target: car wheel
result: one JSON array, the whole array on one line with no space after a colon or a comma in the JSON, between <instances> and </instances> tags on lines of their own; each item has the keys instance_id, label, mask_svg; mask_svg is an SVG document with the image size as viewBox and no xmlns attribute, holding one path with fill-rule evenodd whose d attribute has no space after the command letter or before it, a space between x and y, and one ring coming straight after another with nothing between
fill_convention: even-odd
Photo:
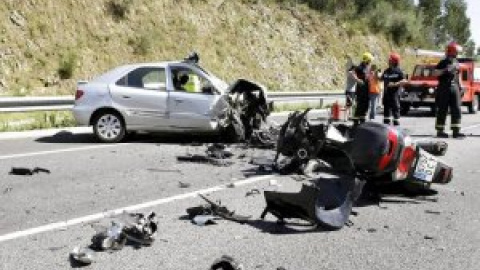
<instances>
[{"instance_id":1,"label":"car wheel","mask_svg":"<svg viewBox=\"0 0 480 270\"><path fill-rule=\"evenodd\" d=\"M478 100L477 96L474 96L472 99L472 103L471 101L468 105L468 112L471 114L476 114L479 104L478 106Z\"/></svg>"},{"instance_id":2,"label":"car wheel","mask_svg":"<svg viewBox=\"0 0 480 270\"><path fill-rule=\"evenodd\" d=\"M109 143L113 143L120 142L125 136L126 132L126 128L123 120L119 114L114 112L102 112L97 116L93 122L94 133L98 139L102 142Z\"/></svg>"}]
</instances>

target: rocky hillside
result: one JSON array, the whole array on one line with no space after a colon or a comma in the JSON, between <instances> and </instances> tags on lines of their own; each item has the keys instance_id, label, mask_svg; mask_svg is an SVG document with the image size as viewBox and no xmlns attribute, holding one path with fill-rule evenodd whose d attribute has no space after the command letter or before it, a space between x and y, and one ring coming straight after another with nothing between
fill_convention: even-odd
<instances>
[{"instance_id":1,"label":"rocky hillside","mask_svg":"<svg viewBox=\"0 0 480 270\"><path fill-rule=\"evenodd\" d=\"M349 54L357 61L363 51L368 50L377 55L379 63L383 65L386 56L391 47L390 43L383 37L357 31L348 24L299 4L280 4L273 0L98 0L1 0L0 8L0 95L36 95L73 94L76 80L88 79L120 64L143 61L173 60L182 58L193 50L199 52L202 65L228 81L241 77L254 79L274 90L297 91L320 89L337 89L343 87L344 65Z\"/></svg>"}]
</instances>

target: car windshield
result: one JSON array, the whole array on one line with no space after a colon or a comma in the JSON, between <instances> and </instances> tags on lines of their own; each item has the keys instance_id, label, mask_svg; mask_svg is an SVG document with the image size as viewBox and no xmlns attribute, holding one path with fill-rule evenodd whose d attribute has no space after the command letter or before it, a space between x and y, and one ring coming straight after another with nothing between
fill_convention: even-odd
<instances>
[{"instance_id":1,"label":"car windshield","mask_svg":"<svg viewBox=\"0 0 480 270\"><path fill-rule=\"evenodd\" d=\"M415 68L414 75L412 76L417 77L432 77L434 76L434 72L435 68L434 66L416 66Z\"/></svg>"}]
</instances>

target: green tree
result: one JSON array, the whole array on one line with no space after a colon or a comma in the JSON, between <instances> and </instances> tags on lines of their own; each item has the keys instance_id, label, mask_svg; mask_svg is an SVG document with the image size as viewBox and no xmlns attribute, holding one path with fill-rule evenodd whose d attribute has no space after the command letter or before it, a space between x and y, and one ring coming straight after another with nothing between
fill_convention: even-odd
<instances>
[{"instance_id":1,"label":"green tree","mask_svg":"<svg viewBox=\"0 0 480 270\"><path fill-rule=\"evenodd\" d=\"M465 0L445 0L445 12L441 19L445 30L447 39L451 39L455 40L459 43L465 45L469 40L471 35L470 28L470 20L466 14L467 6Z\"/></svg>"},{"instance_id":2,"label":"green tree","mask_svg":"<svg viewBox=\"0 0 480 270\"><path fill-rule=\"evenodd\" d=\"M433 44L438 45L445 42L445 33L442 23L441 19L442 15L442 0L419 0L418 5L418 9L419 13L423 16L424 33L428 40Z\"/></svg>"},{"instance_id":3,"label":"green tree","mask_svg":"<svg viewBox=\"0 0 480 270\"><path fill-rule=\"evenodd\" d=\"M471 39L464 45L464 52L467 57L474 57L475 55L475 50L476 46L475 42Z\"/></svg>"}]
</instances>

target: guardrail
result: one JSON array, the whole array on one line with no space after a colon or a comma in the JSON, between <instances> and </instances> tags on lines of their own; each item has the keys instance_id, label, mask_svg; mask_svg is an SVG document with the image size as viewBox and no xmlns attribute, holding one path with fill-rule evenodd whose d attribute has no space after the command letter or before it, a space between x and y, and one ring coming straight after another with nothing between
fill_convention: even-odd
<instances>
[{"instance_id":1,"label":"guardrail","mask_svg":"<svg viewBox=\"0 0 480 270\"><path fill-rule=\"evenodd\" d=\"M61 96L51 97L45 96L47 97L0 97L0 113L43 111L56 111L69 110L73 107L74 101L74 96ZM339 100L343 98L343 94L339 92L332 92L321 91L317 92L269 92L268 96L275 104L307 102L319 102L320 105L325 104L323 100Z\"/></svg>"}]
</instances>

